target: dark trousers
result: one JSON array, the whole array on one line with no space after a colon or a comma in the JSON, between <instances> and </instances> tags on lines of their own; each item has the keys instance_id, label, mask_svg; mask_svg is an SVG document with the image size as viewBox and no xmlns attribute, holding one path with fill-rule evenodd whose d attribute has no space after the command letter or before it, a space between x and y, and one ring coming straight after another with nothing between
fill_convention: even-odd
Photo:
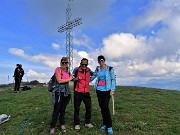
<instances>
[{"instance_id":1,"label":"dark trousers","mask_svg":"<svg viewBox=\"0 0 180 135\"><path fill-rule=\"evenodd\" d=\"M91 117L91 99L90 94L89 92L85 93L78 92L74 92L74 123L75 125L79 125L80 124L80 120L79 116L80 106L82 101L84 102L86 111L85 116L85 123L88 124L90 123Z\"/></svg>"},{"instance_id":2,"label":"dark trousers","mask_svg":"<svg viewBox=\"0 0 180 135\"><path fill-rule=\"evenodd\" d=\"M54 108L52 116L52 120L50 124L51 129L52 128L55 128L58 118L59 115L59 119L60 125L64 125L65 123L65 118L64 120L65 115L65 111L66 107L68 104L70 100L70 94L66 96L65 97L63 91L59 96L59 92L55 92L55 101ZM60 101L59 99L60 97Z\"/></svg>"},{"instance_id":3,"label":"dark trousers","mask_svg":"<svg viewBox=\"0 0 180 135\"><path fill-rule=\"evenodd\" d=\"M15 80L14 91L19 91L20 85L21 83L21 79L16 77L15 76Z\"/></svg>"},{"instance_id":4,"label":"dark trousers","mask_svg":"<svg viewBox=\"0 0 180 135\"><path fill-rule=\"evenodd\" d=\"M100 108L101 108L101 112L103 120L103 125L106 125L107 128L112 127L112 121L110 112L109 107L110 95L110 91L102 91L96 90L97 95Z\"/></svg>"}]
</instances>

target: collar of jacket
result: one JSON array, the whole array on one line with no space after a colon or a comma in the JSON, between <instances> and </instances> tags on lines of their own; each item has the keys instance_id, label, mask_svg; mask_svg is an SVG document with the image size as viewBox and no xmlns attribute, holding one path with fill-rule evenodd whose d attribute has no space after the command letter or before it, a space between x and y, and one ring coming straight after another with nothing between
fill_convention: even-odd
<instances>
[{"instance_id":1,"label":"collar of jacket","mask_svg":"<svg viewBox=\"0 0 180 135\"><path fill-rule=\"evenodd\" d=\"M81 67L80 65L78 68L78 71L84 72L83 71ZM90 71L90 70L87 66L85 71L87 72Z\"/></svg>"}]
</instances>

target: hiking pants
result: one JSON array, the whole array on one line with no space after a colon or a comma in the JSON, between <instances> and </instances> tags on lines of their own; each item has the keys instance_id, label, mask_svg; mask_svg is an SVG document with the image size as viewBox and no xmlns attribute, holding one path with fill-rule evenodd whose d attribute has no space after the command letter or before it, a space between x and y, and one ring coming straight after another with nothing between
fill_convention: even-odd
<instances>
[{"instance_id":1,"label":"hiking pants","mask_svg":"<svg viewBox=\"0 0 180 135\"><path fill-rule=\"evenodd\" d=\"M21 80L22 79L20 79L16 77L15 76L15 80L14 91L19 91Z\"/></svg>"},{"instance_id":2,"label":"hiking pants","mask_svg":"<svg viewBox=\"0 0 180 135\"><path fill-rule=\"evenodd\" d=\"M101 108L101 112L103 120L103 125L106 125L107 128L112 127L112 121L110 112L109 107L109 103L111 95L110 97L110 91L102 91L96 90L98 100L100 108Z\"/></svg>"},{"instance_id":3,"label":"hiking pants","mask_svg":"<svg viewBox=\"0 0 180 135\"><path fill-rule=\"evenodd\" d=\"M86 111L85 116L85 123L88 124L90 123L91 117L91 99L90 94L89 92L85 93L78 92L74 92L74 123L75 125L79 125L80 124L80 120L79 116L80 106L82 101L84 102Z\"/></svg>"},{"instance_id":4,"label":"hiking pants","mask_svg":"<svg viewBox=\"0 0 180 135\"><path fill-rule=\"evenodd\" d=\"M64 94L64 92L61 92L59 96L59 92L55 92L55 101L54 108L52 116L52 120L50 124L51 129L52 128L55 128L58 118L59 115L59 119L60 125L64 125L65 123L64 116L65 118L65 111L66 107L68 104L70 100L70 95L69 93L66 97ZM58 100L59 98L60 95L60 100Z\"/></svg>"}]
</instances>

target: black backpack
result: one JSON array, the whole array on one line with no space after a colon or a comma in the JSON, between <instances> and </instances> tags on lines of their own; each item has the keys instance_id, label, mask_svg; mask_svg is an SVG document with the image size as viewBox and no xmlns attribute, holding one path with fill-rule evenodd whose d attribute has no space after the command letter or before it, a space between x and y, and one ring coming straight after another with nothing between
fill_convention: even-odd
<instances>
[{"instance_id":1,"label":"black backpack","mask_svg":"<svg viewBox=\"0 0 180 135\"><path fill-rule=\"evenodd\" d=\"M54 90L52 89L59 87L59 84L56 78L55 74L54 73L52 77L51 77L49 82L48 83L48 91L51 92ZM61 70L60 71L61 73Z\"/></svg>"}]
</instances>

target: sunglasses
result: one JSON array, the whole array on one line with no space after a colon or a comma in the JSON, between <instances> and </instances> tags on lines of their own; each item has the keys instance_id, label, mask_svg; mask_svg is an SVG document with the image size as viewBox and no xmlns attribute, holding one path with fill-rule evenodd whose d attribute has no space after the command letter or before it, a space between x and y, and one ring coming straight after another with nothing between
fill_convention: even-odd
<instances>
[{"instance_id":1,"label":"sunglasses","mask_svg":"<svg viewBox=\"0 0 180 135\"><path fill-rule=\"evenodd\" d=\"M99 60L97 61L99 62L103 62L105 60L101 59Z\"/></svg>"},{"instance_id":2,"label":"sunglasses","mask_svg":"<svg viewBox=\"0 0 180 135\"><path fill-rule=\"evenodd\" d=\"M83 66L87 66L89 64L80 64Z\"/></svg>"},{"instance_id":3,"label":"sunglasses","mask_svg":"<svg viewBox=\"0 0 180 135\"><path fill-rule=\"evenodd\" d=\"M68 62L60 62L63 64L68 64Z\"/></svg>"}]
</instances>

